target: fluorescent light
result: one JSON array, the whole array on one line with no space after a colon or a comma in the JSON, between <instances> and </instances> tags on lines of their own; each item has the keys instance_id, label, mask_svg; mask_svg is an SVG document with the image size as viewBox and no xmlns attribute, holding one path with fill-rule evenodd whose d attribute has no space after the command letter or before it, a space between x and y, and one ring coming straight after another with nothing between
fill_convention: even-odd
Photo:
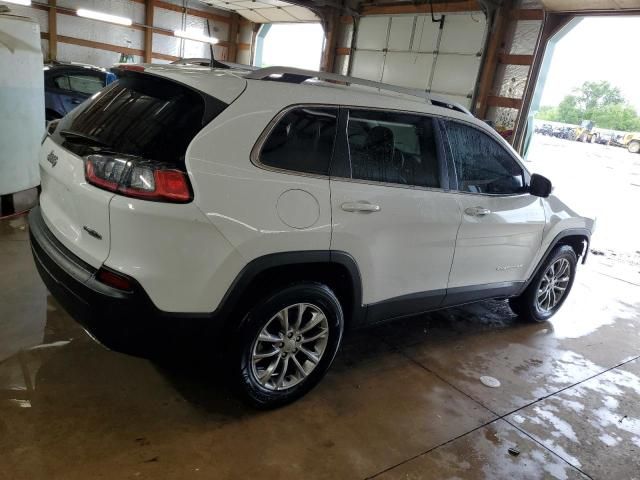
<instances>
[{"instance_id":1,"label":"fluorescent light","mask_svg":"<svg viewBox=\"0 0 640 480\"><path fill-rule=\"evenodd\" d=\"M132 19L90 10L84 9L78 9L76 13L78 16L111 23L114 23L127 26L132 26Z\"/></svg>"},{"instance_id":2,"label":"fluorescent light","mask_svg":"<svg viewBox=\"0 0 640 480\"><path fill-rule=\"evenodd\" d=\"M17 5L30 6L31 4L31 0L2 0L2 3L17 4Z\"/></svg>"},{"instance_id":3,"label":"fluorescent light","mask_svg":"<svg viewBox=\"0 0 640 480\"><path fill-rule=\"evenodd\" d=\"M181 38L207 43L214 44L218 43L218 39L214 37L210 37L205 35L201 33L193 32L182 30L175 30L174 35Z\"/></svg>"}]
</instances>

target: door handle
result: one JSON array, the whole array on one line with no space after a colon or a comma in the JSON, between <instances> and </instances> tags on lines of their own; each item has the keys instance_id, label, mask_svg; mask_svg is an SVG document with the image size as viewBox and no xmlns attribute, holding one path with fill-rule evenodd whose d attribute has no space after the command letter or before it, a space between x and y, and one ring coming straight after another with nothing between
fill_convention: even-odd
<instances>
[{"instance_id":1,"label":"door handle","mask_svg":"<svg viewBox=\"0 0 640 480\"><path fill-rule=\"evenodd\" d=\"M341 209L347 212L356 212L371 213L381 211L381 206L373 204L363 201L358 202L346 202L341 205Z\"/></svg>"},{"instance_id":2,"label":"door handle","mask_svg":"<svg viewBox=\"0 0 640 480\"><path fill-rule=\"evenodd\" d=\"M73 104L81 104L82 102L82 100L78 99L74 99L70 102Z\"/></svg>"},{"instance_id":3,"label":"door handle","mask_svg":"<svg viewBox=\"0 0 640 480\"><path fill-rule=\"evenodd\" d=\"M464 210L467 215L474 216L484 216L490 214L491 212L490 210L484 207L477 206L475 207L470 207Z\"/></svg>"}]
</instances>

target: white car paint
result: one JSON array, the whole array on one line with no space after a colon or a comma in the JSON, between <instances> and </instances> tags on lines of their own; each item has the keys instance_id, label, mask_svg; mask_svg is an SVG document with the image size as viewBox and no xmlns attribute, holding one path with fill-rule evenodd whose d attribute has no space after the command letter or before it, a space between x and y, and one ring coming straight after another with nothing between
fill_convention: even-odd
<instances>
[{"instance_id":1,"label":"white car paint","mask_svg":"<svg viewBox=\"0 0 640 480\"><path fill-rule=\"evenodd\" d=\"M252 154L266 128L281 110L297 104L359 106L423 113L473 124L505 147L518 159L512 148L489 126L468 115L404 95L379 93L369 89L316 82L296 84L243 79L241 73L193 67L146 66L146 73L169 78L233 103L195 136L186 153L186 165L194 193L193 203L178 205L137 200L106 192L87 184L82 173L82 160L45 140L40 161L43 177L42 209L46 222L59 240L81 258L97 268L102 264L136 278L158 308L168 312L213 312L242 269L252 260L271 253L295 251L344 250L356 259L363 283L363 303L369 304L424 291L528 279L555 235L568 227L592 230L593 220L577 215L555 197L477 195L433 189L372 184L271 169L252 161ZM343 203L366 202L381 207L376 213L345 212ZM68 175L53 173L46 157L50 150L57 151ZM104 236L101 244L81 231L87 222ZM470 216L462 212L477 205L492 211L484 217Z\"/></svg>"}]
</instances>

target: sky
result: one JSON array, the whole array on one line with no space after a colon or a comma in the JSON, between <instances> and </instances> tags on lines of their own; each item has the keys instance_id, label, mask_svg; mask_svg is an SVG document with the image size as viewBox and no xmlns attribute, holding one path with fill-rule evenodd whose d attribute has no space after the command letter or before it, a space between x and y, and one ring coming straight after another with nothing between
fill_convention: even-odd
<instances>
[{"instance_id":1,"label":"sky","mask_svg":"<svg viewBox=\"0 0 640 480\"><path fill-rule=\"evenodd\" d=\"M272 25L267 35L263 52L262 66L287 66L315 70L319 69L324 38L323 30L319 23L285 23Z\"/></svg>"},{"instance_id":2,"label":"sky","mask_svg":"<svg viewBox=\"0 0 640 480\"><path fill-rule=\"evenodd\" d=\"M611 84L620 88L623 95L636 110L640 113L640 64L637 60L640 46L640 17L586 17L557 44L541 99L541 106L556 106L573 88L578 87L585 81L608 80Z\"/></svg>"}]
</instances>

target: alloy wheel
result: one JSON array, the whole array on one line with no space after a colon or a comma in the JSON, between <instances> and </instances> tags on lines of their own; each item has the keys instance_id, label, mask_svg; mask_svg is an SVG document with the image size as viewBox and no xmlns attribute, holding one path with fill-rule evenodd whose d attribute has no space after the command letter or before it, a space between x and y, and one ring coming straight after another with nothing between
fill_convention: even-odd
<instances>
[{"instance_id":1,"label":"alloy wheel","mask_svg":"<svg viewBox=\"0 0 640 480\"><path fill-rule=\"evenodd\" d=\"M315 305L308 303L297 303L284 308L274 315L266 324L259 333L252 346L252 372L254 377L264 388L274 391L283 390L293 387L306 379L316 367L322 358L325 352L329 335L329 323L323 311Z\"/></svg>"},{"instance_id":2,"label":"alloy wheel","mask_svg":"<svg viewBox=\"0 0 640 480\"><path fill-rule=\"evenodd\" d=\"M567 289L571 276L571 266L569 262L566 258L560 258L550 265L547 269L541 281L537 291L536 297L537 305L541 311L548 312L554 309L561 301Z\"/></svg>"}]
</instances>

